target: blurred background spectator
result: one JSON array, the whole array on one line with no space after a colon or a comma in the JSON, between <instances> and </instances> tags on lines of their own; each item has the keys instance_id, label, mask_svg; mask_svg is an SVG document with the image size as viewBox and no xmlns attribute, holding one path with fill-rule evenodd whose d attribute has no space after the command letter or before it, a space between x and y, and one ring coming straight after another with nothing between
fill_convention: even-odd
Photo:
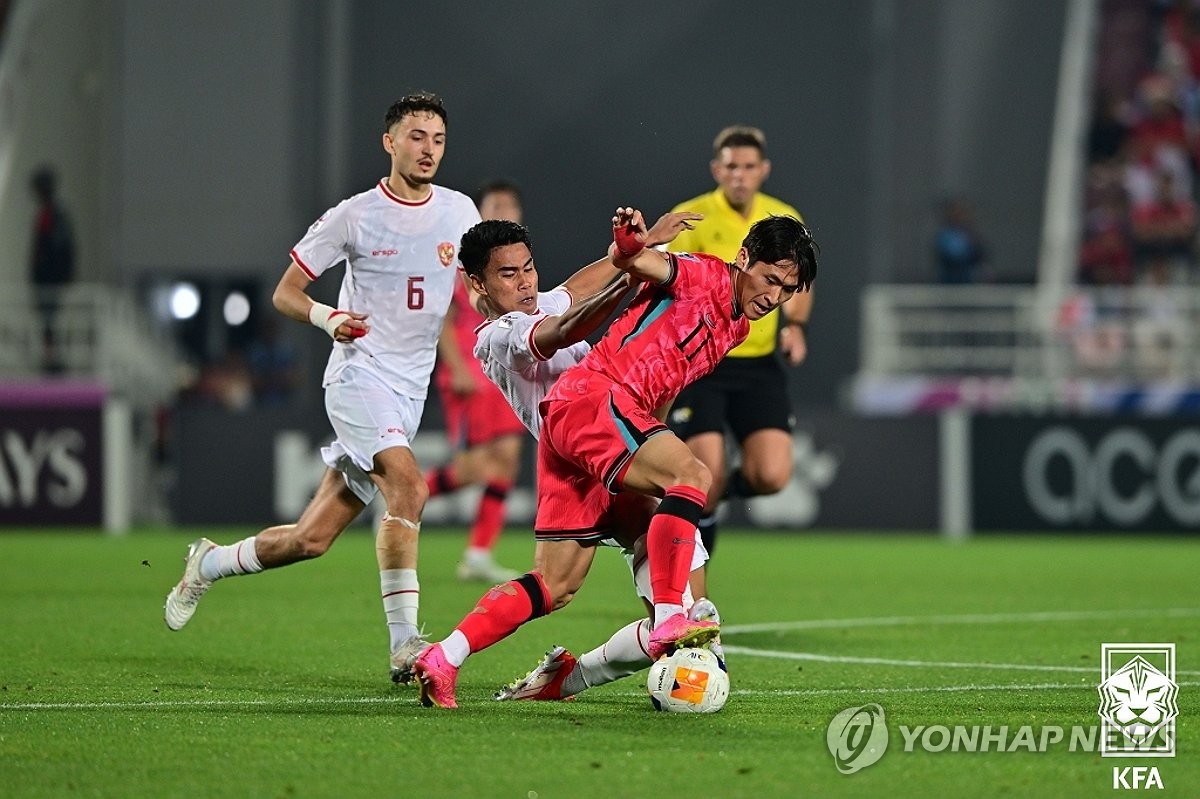
<instances>
[{"instance_id":1,"label":"blurred background spectator","mask_svg":"<svg viewBox=\"0 0 1200 799\"><path fill-rule=\"evenodd\" d=\"M41 317L43 341L43 372L58 372L63 368L57 348L56 323L63 289L75 276L75 244L69 217L57 197L58 178L54 169L46 164L34 170L30 184L37 202L30 266L30 279L36 293L36 301Z\"/></svg>"},{"instance_id":2,"label":"blurred background spectator","mask_svg":"<svg viewBox=\"0 0 1200 799\"><path fill-rule=\"evenodd\" d=\"M941 209L941 221L935 237L934 245L937 264L938 281L945 284L968 284L980 281L987 257L985 246L976 228L972 207L964 197L952 197L943 201Z\"/></svg>"},{"instance_id":3,"label":"blurred background spectator","mask_svg":"<svg viewBox=\"0 0 1200 799\"><path fill-rule=\"evenodd\" d=\"M246 360L250 375L255 403L260 406L283 406L291 401L302 383L303 371L300 366L299 356L294 346L281 336L279 320L281 316L269 313L261 318L257 337L252 340L246 349Z\"/></svg>"}]
</instances>

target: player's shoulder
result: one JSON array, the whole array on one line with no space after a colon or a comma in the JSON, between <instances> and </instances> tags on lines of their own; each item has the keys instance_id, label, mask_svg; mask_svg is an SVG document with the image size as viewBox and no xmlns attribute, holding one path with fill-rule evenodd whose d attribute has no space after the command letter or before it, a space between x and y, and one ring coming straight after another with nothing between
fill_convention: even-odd
<instances>
[{"instance_id":1,"label":"player's shoulder","mask_svg":"<svg viewBox=\"0 0 1200 799\"><path fill-rule=\"evenodd\" d=\"M442 185L435 184L433 187L435 201L448 207L458 209L468 209L475 212L475 205L472 199L462 192Z\"/></svg>"},{"instance_id":2,"label":"player's shoulder","mask_svg":"<svg viewBox=\"0 0 1200 799\"><path fill-rule=\"evenodd\" d=\"M382 182L381 182L368 189L345 198L335 206L327 211L322 220L328 217L336 217L354 224L358 220L377 214L382 203L389 202L383 191Z\"/></svg>"},{"instance_id":3,"label":"player's shoulder","mask_svg":"<svg viewBox=\"0 0 1200 799\"><path fill-rule=\"evenodd\" d=\"M560 285L548 291L538 292L537 299L539 310L548 315L554 315L564 313L573 304L573 297L565 285Z\"/></svg>"},{"instance_id":4,"label":"player's shoulder","mask_svg":"<svg viewBox=\"0 0 1200 799\"><path fill-rule=\"evenodd\" d=\"M726 262L718 256L709 253L699 252L678 252L680 253L673 253L678 262L680 267L687 268L713 269L727 266Z\"/></svg>"}]
</instances>

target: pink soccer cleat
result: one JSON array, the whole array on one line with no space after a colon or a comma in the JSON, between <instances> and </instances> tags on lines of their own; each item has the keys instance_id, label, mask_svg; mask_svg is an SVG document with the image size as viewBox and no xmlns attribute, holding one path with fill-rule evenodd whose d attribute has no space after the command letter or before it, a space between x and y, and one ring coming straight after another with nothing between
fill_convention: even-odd
<instances>
[{"instance_id":1,"label":"pink soccer cleat","mask_svg":"<svg viewBox=\"0 0 1200 799\"><path fill-rule=\"evenodd\" d=\"M549 650L540 662L528 674L499 690L495 695L496 701L519 700L553 701L574 699L573 696L562 696L562 685L566 678L576 667L576 658L563 647L557 646Z\"/></svg>"},{"instance_id":2,"label":"pink soccer cleat","mask_svg":"<svg viewBox=\"0 0 1200 799\"><path fill-rule=\"evenodd\" d=\"M692 620L682 613L675 613L653 629L650 636L647 649L652 660L656 660L676 649L703 646L719 635L720 629L719 623L709 620Z\"/></svg>"},{"instance_id":3,"label":"pink soccer cleat","mask_svg":"<svg viewBox=\"0 0 1200 799\"><path fill-rule=\"evenodd\" d=\"M449 663L439 642L425 649L413 664L413 671L418 683L420 702L427 707L436 706L449 709L457 709L455 691L458 669Z\"/></svg>"}]
</instances>

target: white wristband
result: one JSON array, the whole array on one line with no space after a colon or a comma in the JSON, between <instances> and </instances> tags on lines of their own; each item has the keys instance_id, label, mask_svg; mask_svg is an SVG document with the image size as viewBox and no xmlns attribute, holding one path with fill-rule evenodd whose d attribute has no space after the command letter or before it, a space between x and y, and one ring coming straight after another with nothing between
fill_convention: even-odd
<instances>
[{"instance_id":1,"label":"white wristband","mask_svg":"<svg viewBox=\"0 0 1200 799\"><path fill-rule=\"evenodd\" d=\"M340 311L318 302L313 302L308 314L310 323L319 328L323 329L331 338L335 338L336 329L345 321L351 317L344 311Z\"/></svg>"}]
</instances>

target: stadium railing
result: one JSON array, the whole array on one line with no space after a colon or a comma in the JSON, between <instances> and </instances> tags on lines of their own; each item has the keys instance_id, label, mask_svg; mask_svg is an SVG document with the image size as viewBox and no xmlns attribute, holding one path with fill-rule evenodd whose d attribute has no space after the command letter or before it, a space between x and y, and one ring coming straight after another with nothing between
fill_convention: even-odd
<instances>
[{"instance_id":1,"label":"stadium railing","mask_svg":"<svg viewBox=\"0 0 1200 799\"><path fill-rule=\"evenodd\" d=\"M1169 413L1194 406L1200 399L1200 290L1192 287L1071 287L1058 294L1029 286L874 285L863 293L861 322L861 366L853 386L853 405L862 412L886 414L957 407L990 410L1025 410L1045 407L1090 411L1126 410ZM1154 397L1136 408L1136 397Z\"/></svg>"}]
</instances>

